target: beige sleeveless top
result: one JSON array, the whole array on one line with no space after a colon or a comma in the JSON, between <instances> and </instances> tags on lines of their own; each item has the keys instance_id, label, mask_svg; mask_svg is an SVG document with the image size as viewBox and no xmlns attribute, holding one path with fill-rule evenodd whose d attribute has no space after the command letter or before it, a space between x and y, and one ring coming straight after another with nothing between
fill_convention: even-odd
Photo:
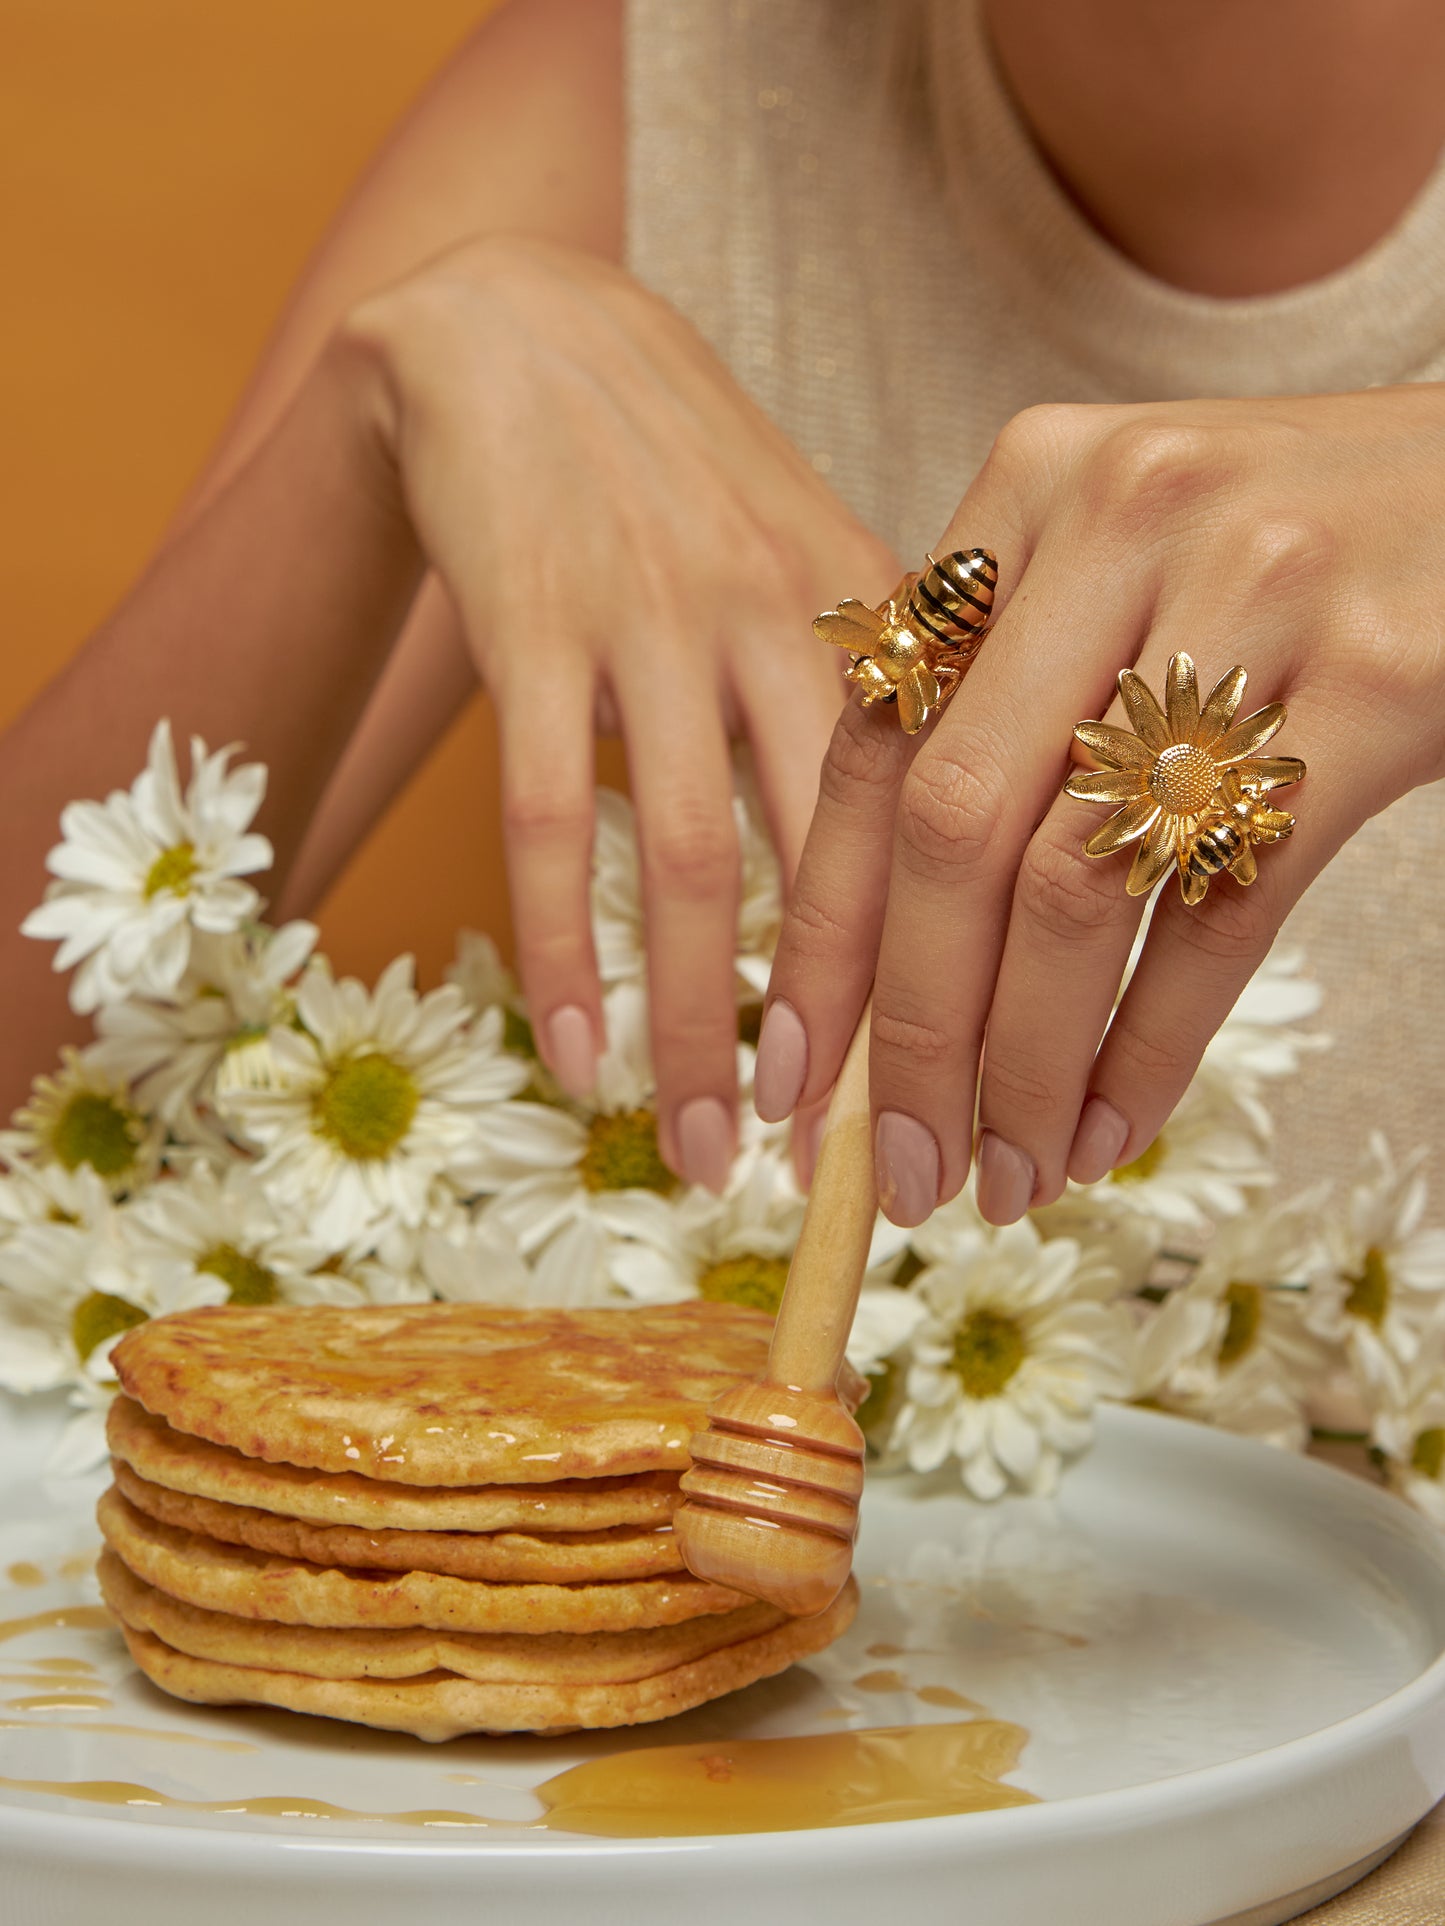
<instances>
[{"instance_id":1,"label":"beige sleeveless top","mask_svg":"<svg viewBox=\"0 0 1445 1926\"><path fill-rule=\"evenodd\" d=\"M1226 301L1182 293L1148 278L1109 247L1080 217L1050 177L998 80L973 4L917 6L938 134L927 142L913 136L883 73L904 0L629 0L629 265L694 321L741 380L856 512L906 558L932 546L1003 422L1035 401L1098 402L1349 390L1380 383L1445 378L1445 162L1395 230L1348 270L1280 296ZM1445 920L1432 884L1445 857L1445 783L1412 793L1364 827L1308 893L1286 926L1327 993L1320 1021L1335 1046L1306 1060L1280 1137L1284 1181L1351 1174L1370 1127L1384 1127L1398 1153L1445 1137L1438 1119L1445 1088Z\"/></svg>"}]
</instances>

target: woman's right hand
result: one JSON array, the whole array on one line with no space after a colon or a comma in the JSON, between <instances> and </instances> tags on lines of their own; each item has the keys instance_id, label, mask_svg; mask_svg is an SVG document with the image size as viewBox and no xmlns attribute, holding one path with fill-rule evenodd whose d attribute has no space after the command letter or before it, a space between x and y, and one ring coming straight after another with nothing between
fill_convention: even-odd
<instances>
[{"instance_id":1,"label":"woman's right hand","mask_svg":"<svg viewBox=\"0 0 1445 1926\"><path fill-rule=\"evenodd\" d=\"M790 879L812 815L820 764L841 702L840 662L812 638L810 617L845 593L881 600L898 575L898 564L841 503L682 317L623 272L587 255L521 240L472 242L355 310L337 340L341 354L359 356L369 420L427 558L448 590L497 713L518 967L544 1059L574 1095L590 1088L603 1039L599 982L589 925L594 733L619 729L626 742L643 865L646 938L661 1150L683 1177L719 1188L733 1153L736 1127L734 942L740 862L730 801L729 737L748 739L772 832Z\"/></svg>"}]
</instances>

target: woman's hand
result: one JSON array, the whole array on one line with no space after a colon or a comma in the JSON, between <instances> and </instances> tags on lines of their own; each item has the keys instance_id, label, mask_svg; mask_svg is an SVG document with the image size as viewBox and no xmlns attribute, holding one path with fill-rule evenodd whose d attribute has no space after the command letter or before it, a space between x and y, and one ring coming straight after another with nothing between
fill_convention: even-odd
<instances>
[{"instance_id":1,"label":"woman's hand","mask_svg":"<svg viewBox=\"0 0 1445 1926\"><path fill-rule=\"evenodd\" d=\"M729 736L746 736L786 875L795 867L815 801L818 768L842 700L837 661L811 639L809 617L843 591L886 594L898 567L739 388L691 326L625 274L591 257L535 243L490 240L465 247L356 311L345 334L380 371L376 424L427 557L446 584L499 717L504 805L519 968L544 1058L574 1095L590 1087L602 1036L599 984L588 928L594 729L618 727L626 740L643 861L652 1021L662 1152L686 1178L719 1187L734 1150L736 1014L732 963L740 866L730 799Z\"/></svg>"},{"instance_id":2,"label":"woman's hand","mask_svg":"<svg viewBox=\"0 0 1445 1926\"><path fill-rule=\"evenodd\" d=\"M890 712L847 707L836 729L772 979L755 1084L762 1115L777 1118L829 1087L876 970L871 1061L879 1192L892 1219L913 1226L966 1179L978 1100L979 1209L1000 1225L1140 1154L1157 1134L1293 903L1367 817L1445 767L1445 388L1421 386L1303 399L1032 409L1007 426L935 552L984 545L1000 558L999 617L962 689L933 730L910 742ZM1194 909L1167 876L1139 962L1112 1024L1109 1019L1143 906L1125 893L1126 857L1086 858L1082 844L1106 820L1097 806L1061 796L1074 721L1110 715L1119 669L1133 666L1157 694L1172 653L1195 657L1202 692L1236 662L1251 674L1241 715L1277 699L1289 703L1288 724L1267 752L1304 757L1309 777L1280 798L1299 818L1291 840L1263 853L1251 889L1221 875Z\"/></svg>"}]
</instances>

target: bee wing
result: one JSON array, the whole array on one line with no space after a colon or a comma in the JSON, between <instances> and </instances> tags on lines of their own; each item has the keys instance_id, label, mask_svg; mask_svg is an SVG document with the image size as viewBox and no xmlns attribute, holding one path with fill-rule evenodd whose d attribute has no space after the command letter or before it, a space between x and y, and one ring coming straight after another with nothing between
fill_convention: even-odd
<instances>
[{"instance_id":1,"label":"bee wing","mask_svg":"<svg viewBox=\"0 0 1445 1926\"><path fill-rule=\"evenodd\" d=\"M1247 836L1241 844L1239 851L1228 866L1232 874L1241 885L1247 887L1253 884L1257 876L1257 863L1253 848Z\"/></svg>"},{"instance_id":2,"label":"bee wing","mask_svg":"<svg viewBox=\"0 0 1445 1926\"><path fill-rule=\"evenodd\" d=\"M836 610L826 611L815 618L812 625L815 634L819 639L861 654L868 654L873 651L886 625L885 619L875 610L858 600L849 598L842 601Z\"/></svg>"},{"instance_id":3,"label":"bee wing","mask_svg":"<svg viewBox=\"0 0 1445 1926\"><path fill-rule=\"evenodd\" d=\"M917 734L928 721L930 711L938 706L941 692L937 678L926 664L918 663L899 681L897 689L900 720L906 733Z\"/></svg>"}]
</instances>

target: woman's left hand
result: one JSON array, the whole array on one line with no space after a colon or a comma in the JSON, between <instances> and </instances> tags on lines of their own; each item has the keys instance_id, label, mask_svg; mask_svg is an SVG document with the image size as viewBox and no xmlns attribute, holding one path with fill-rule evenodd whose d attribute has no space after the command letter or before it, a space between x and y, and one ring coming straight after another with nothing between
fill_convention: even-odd
<instances>
[{"instance_id":1,"label":"woman's left hand","mask_svg":"<svg viewBox=\"0 0 1445 1926\"><path fill-rule=\"evenodd\" d=\"M940 720L916 740L903 735L892 708L847 706L836 730L774 970L756 1077L760 1112L775 1119L828 1090L875 975L871 1068L880 1198L893 1221L912 1226L961 1188L968 1171L978 1097L980 1211L1000 1224L1139 1155L1158 1133L1291 907L1356 828L1404 792L1445 773L1445 387L1420 385L1332 397L1027 410L1007 425L934 553L986 546L1000 561L999 615L963 687ZM1088 858L1082 845L1106 819L1097 806L1061 795L1075 721L1119 713L1117 673L1132 666L1157 695L1176 650L1195 657L1202 694L1236 662L1251 673L1240 717L1273 700L1289 703L1288 724L1266 753L1303 757L1309 777L1276 798L1299 816L1292 838L1263 852L1250 889L1221 874L1192 909L1168 874L1140 959L1112 1024L1110 1018L1144 903L1125 893L1126 857Z\"/></svg>"}]
</instances>

